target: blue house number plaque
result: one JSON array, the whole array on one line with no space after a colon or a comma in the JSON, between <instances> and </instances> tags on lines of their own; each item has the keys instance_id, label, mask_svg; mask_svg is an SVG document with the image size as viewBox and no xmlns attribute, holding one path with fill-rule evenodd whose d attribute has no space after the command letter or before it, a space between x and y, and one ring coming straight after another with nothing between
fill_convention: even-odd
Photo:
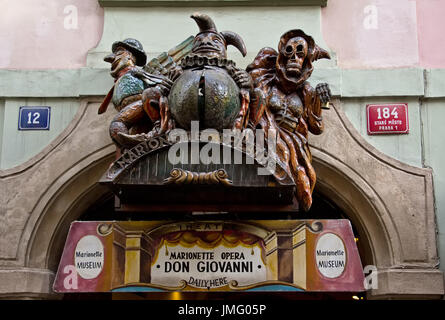
<instances>
[{"instance_id":1,"label":"blue house number plaque","mask_svg":"<svg viewBox=\"0 0 445 320\"><path fill-rule=\"evenodd\" d=\"M46 106L38 107L22 106L19 110L19 115L18 130L49 130L50 124L50 114L51 108Z\"/></svg>"}]
</instances>

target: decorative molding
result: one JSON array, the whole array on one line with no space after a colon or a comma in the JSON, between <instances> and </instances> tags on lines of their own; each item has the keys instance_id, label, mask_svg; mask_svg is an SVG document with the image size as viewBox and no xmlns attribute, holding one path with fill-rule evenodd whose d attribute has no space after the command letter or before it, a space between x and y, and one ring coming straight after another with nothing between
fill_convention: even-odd
<instances>
[{"instance_id":1,"label":"decorative molding","mask_svg":"<svg viewBox=\"0 0 445 320\"><path fill-rule=\"evenodd\" d=\"M179 7L216 7L239 6L319 6L323 7L327 6L328 0L98 0L100 6L105 7Z\"/></svg>"},{"instance_id":2,"label":"decorative molding","mask_svg":"<svg viewBox=\"0 0 445 320\"><path fill-rule=\"evenodd\" d=\"M109 91L113 84L113 80L109 75L109 69L87 68L79 69L43 70L8 70L6 69L0 70L0 97L45 97L49 98L54 97L73 97L77 98L83 96L100 96L105 95Z\"/></svg>"},{"instance_id":3,"label":"decorative molding","mask_svg":"<svg viewBox=\"0 0 445 320\"><path fill-rule=\"evenodd\" d=\"M436 98L445 96L445 69L424 69L425 83L425 98Z\"/></svg>"},{"instance_id":4,"label":"decorative molding","mask_svg":"<svg viewBox=\"0 0 445 320\"><path fill-rule=\"evenodd\" d=\"M341 97L365 97L402 96L424 96L425 81L423 73L423 69L417 68L399 68L397 69L377 69L363 70L359 69L355 70L342 70L341 81Z\"/></svg>"},{"instance_id":5,"label":"decorative molding","mask_svg":"<svg viewBox=\"0 0 445 320\"><path fill-rule=\"evenodd\" d=\"M334 96L347 97L375 97L412 96L430 98L445 98L443 87L445 83L445 69L400 68L396 69L375 69L367 70L363 69L345 70L334 68L321 68L315 70L310 83L328 82ZM35 97L57 97L76 98L90 96L102 96L106 94L114 83L109 75L109 69L84 67L80 69L46 70L0 70L0 98Z\"/></svg>"},{"instance_id":6,"label":"decorative molding","mask_svg":"<svg viewBox=\"0 0 445 320\"><path fill-rule=\"evenodd\" d=\"M8 269L0 269L0 280L2 284L0 288L0 298L19 299L17 298L52 299L57 299L57 295L53 292L51 288L55 275L53 271L46 269L19 267Z\"/></svg>"},{"instance_id":7,"label":"decorative molding","mask_svg":"<svg viewBox=\"0 0 445 320\"><path fill-rule=\"evenodd\" d=\"M378 270L378 289L373 289L367 292L368 299L419 299L443 299L444 289L443 273L439 270L418 268L416 269L405 269L389 268ZM414 283L417 285L411 286L405 284L412 284Z\"/></svg>"},{"instance_id":8,"label":"decorative molding","mask_svg":"<svg viewBox=\"0 0 445 320\"><path fill-rule=\"evenodd\" d=\"M164 180L164 184L169 184L173 183L178 184L222 184L226 186L231 186L233 182L229 180L227 172L223 169L219 169L208 173L204 172L192 172L188 170L184 170L180 168L175 168L170 172L170 176Z\"/></svg>"}]
</instances>

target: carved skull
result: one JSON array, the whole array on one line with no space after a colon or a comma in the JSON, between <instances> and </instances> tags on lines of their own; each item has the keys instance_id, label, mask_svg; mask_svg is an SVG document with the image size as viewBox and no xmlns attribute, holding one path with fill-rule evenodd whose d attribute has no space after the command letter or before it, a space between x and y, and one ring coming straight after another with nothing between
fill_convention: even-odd
<instances>
[{"instance_id":1,"label":"carved skull","mask_svg":"<svg viewBox=\"0 0 445 320\"><path fill-rule=\"evenodd\" d=\"M308 52L308 43L304 38L300 37L293 37L287 41L286 45L282 47L281 52L283 58L282 63L285 65L286 75L290 77L295 77L300 75L302 71L304 62L307 56Z\"/></svg>"},{"instance_id":2,"label":"carved skull","mask_svg":"<svg viewBox=\"0 0 445 320\"><path fill-rule=\"evenodd\" d=\"M312 62L322 58L330 58L328 52L316 45L312 37L306 34L300 29L294 29L288 31L281 36L278 45L278 56L276 60L276 70L281 89L289 93L294 91L298 87L304 84L304 82L311 76L313 69Z\"/></svg>"}]
</instances>

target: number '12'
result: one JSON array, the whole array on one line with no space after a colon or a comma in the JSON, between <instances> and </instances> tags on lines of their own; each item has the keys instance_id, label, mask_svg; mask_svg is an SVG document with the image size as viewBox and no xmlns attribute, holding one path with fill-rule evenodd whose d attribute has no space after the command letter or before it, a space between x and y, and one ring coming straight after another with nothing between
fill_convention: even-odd
<instances>
[{"instance_id":1,"label":"number '12'","mask_svg":"<svg viewBox=\"0 0 445 320\"><path fill-rule=\"evenodd\" d=\"M28 115L28 119L27 124L39 124L40 122L38 120L40 116L40 113L36 112L32 113L33 112L29 112ZM33 116L33 120L32 118Z\"/></svg>"}]
</instances>

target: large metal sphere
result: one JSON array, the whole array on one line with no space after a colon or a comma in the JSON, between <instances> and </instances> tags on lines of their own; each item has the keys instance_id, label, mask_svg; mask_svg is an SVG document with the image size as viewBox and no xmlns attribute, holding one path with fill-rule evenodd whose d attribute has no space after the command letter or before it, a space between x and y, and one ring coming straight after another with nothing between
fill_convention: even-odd
<instances>
[{"instance_id":1,"label":"large metal sphere","mask_svg":"<svg viewBox=\"0 0 445 320\"><path fill-rule=\"evenodd\" d=\"M179 126L189 131L191 125L191 121L196 120L200 122L200 129L213 128L219 130L232 127L235 120L240 111L241 104L239 94L240 90L235 82L225 70L214 68L216 69L187 70L177 79L173 85L168 98L171 113ZM203 79L201 86L200 91L200 80Z\"/></svg>"}]
</instances>

